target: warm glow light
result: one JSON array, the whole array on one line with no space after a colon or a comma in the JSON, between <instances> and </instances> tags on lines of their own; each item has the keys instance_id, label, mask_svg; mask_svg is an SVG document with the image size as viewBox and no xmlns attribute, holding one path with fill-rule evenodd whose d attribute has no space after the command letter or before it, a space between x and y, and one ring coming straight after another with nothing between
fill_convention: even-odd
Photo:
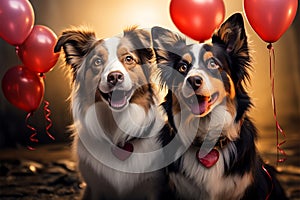
<instances>
[{"instance_id":1,"label":"warm glow light","mask_svg":"<svg viewBox=\"0 0 300 200\"><path fill-rule=\"evenodd\" d=\"M177 32L179 31L172 22L170 15L169 8L171 0L130 0L126 1L114 0L89 0L88 4L77 0L54 0L52 1L34 1L36 7L35 11L38 16L39 21L50 26L58 35L65 29L78 26L87 25L95 30L98 38L111 37L121 33L124 28L134 25L144 28L150 28L153 26L161 26ZM280 115L284 117L289 113L299 114L299 110L300 94L288 88L294 88L299 91L299 59L290 59L291 57L297 58L299 51L296 34L289 30L277 43L276 49L279 55L275 58L278 66L278 82L281 82L275 86L279 92L277 99ZM252 45L249 47L253 50L252 54L254 62L253 65L254 70L249 90L255 106L250 113L258 124L264 125L273 124L270 95L269 79L266 75L269 73L268 68L268 59L266 59L266 46L253 30L247 21L244 14L246 29ZM52 73L48 73L46 94L50 99L53 107L58 109L53 109L54 114L60 111L65 98L68 98L69 92L69 84L61 84L61 80L67 79L61 71L59 67L55 67ZM226 11L225 19L235 12L243 12L243 1L224 0ZM64 121L65 119L61 113L57 113L59 120ZM210 2L210 0L193 0L199 2ZM294 10L290 9L286 14L292 14ZM188 43L195 42L188 38ZM293 67L286 68L286 63ZM280 94L283 90L286 96ZM214 20L218 21L219 16ZM293 73L288 71L292 69ZM6 58L0 56L4 60ZM292 105L283 107L284 105Z\"/></svg>"},{"instance_id":2,"label":"warm glow light","mask_svg":"<svg viewBox=\"0 0 300 200\"><path fill-rule=\"evenodd\" d=\"M144 27L149 27L154 25L162 21L164 21L168 19L167 15L168 10L163 11L158 2L150 1L145 2L141 3L140 1L136 0L135 0L130 3L120 4L119 7L118 11L114 13L115 17L114 18L119 20L120 23L124 23L125 26L136 25L138 25Z\"/></svg>"},{"instance_id":3,"label":"warm glow light","mask_svg":"<svg viewBox=\"0 0 300 200\"><path fill-rule=\"evenodd\" d=\"M221 24L223 18L223 14L221 13L217 13L215 20L216 25L217 24Z\"/></svg>"},{"instance_id":4,"label":"warm glow light","mask_svg":"<svg viewBox=\"0 0 300 200\"><path fill-rule=\"evenodd\" d=\"M30 165L29 168L30 171L35 172L37 171L36 167L32 165Z\"/></svg>"}]
</instances>

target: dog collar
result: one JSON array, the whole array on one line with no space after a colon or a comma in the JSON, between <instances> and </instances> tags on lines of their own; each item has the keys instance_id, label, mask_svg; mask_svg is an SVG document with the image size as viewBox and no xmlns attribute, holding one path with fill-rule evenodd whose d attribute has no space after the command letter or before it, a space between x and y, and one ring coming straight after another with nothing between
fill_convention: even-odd
<instances>
[{"instance_id":1,"label":"dog collar","mask_svg":"<svg viewBox=\"0 0 300 200\"><path fill-rule=\"evenodd\" d=\"M198 139L196 138L192 143L192 145L197 147L199 148L196 153L196 157L199 162L204 166L207 168L209 168L211 167L218 161L219 157L219 153L218 149L223 149L230 141L226 136L222 135L218 138L218 139L216 143L211 142L214 147L213 149L204 156L203 157L200 153L200 147L202 146L203 142L203 141L196 140ZM240 128L242 127L244 120L245 119L240 119L238 123L239 123Z\"/></svg>"},{"instance_id":2,"label":"dog collar","mask_svg":"<svg viewBox=\"0 0 300 200\"><path fill-rule=\"evenodd\" d=\"M212 144L215 143L214 146L214 148L218 148L223 149L230 141L226 136L222 135L218 138L217 142L211 142ZM198 139L196 138L192 143L192 145L197 147L201 147L203 143L203 141L196 140Z\"/></svg>"}]
</instances>

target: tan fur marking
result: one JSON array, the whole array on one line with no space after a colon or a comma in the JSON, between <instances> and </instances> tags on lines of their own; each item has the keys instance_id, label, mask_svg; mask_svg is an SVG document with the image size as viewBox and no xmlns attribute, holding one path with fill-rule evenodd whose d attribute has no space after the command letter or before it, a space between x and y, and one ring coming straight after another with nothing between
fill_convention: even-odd
<instances>
[{"instance_id":1,"label":"tan fur marking","mask_svg":"<svg viewBox=\"0 0 300 200\"><path fill-rule=\"evenodd\" d=\"M151 95L149 91L149 87L148 85L144 85L134 91L134 93L130 101L132 103L138 104L139 105L144 108L145 112L148 113L151 104L154 104L154 102L150 100L153 98L149 95Z\"/></svg>"},{"instance_id":2,"label":"tan fur marking","mask_svg":"<svg viewBox=\"0 0 300 200\"><path fill-rule=\"evenodd\" d=\"M193 62L192 61L192 56L188 53L187 53L182 56L183 60L187 61L189 63Z\"/></svg>"},{"instance_id":3,"label":"tan fur marking","mask_svg":"<svg viewBox=\"0 0 300 200\"><path fill-rule=\"evenodd\" d=\"M209 51L208 51L204 53L203 58L204 61L208 60L208 59L213 57L213 53Z\"/></svg>"},{"instance_id":4,"label":"tan fur marking","mask_svg":"<svg viewBox=\"0 0 300 200\"><path fill-rule=\"evenodd\" d=\"M235 101L233 101L233 99L227 97L226 99L226 103L227 111L233 116L235 116L236 112L236 108Z\"/></svg>"},{"instance_id":5,"label":"tan fur marking","mask_svg":"<svg viewBox=\"0 0 300 200\"><path fill-rule=\"evenodd\" d=\"M230 99L234 99L236 94L235 93L235 89L234 84L232 80L228 74L227 73L228 80L229 78L230 85L230 89L229 96L230 94Z\"/></svg>"}]
</instances>

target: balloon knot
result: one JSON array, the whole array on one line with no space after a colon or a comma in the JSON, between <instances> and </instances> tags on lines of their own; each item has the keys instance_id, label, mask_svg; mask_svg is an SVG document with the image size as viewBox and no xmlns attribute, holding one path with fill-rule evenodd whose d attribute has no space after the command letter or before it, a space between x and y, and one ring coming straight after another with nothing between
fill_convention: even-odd
<instances>
[{"instance_id":1,"label":"balloon knot","mask_svg":"<svg viewBox=\"0 0 300 200\"><path fill-rule=\"evenodd\" d=\"M267 46L267 47L270 51L273 47L272 43L269 43Z\"/></svg>"},{"instance_id":2,"label":"balloon knot","mask_svg":"<svg viewBox=\"0 0 300 200\"><path fill-rule=\"evenodd\" d=\"M18 54L20 48L18 47L20 46L16 46L15 49L16 54Z\"/></svg>"}]
</instances>

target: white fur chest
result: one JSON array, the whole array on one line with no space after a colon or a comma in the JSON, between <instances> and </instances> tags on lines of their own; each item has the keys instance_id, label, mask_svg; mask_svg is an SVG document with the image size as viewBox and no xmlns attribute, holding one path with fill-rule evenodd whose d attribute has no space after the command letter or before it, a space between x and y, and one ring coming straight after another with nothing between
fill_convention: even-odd
<instances>
[{"instance_id":1,"label":"white fur chest","mask_svg":"<svg viewBox=\"0 0 300 200\"><path fill-rule=\"evenodd\" d=\"M170 176L172 182L176 185L176 189L181 196L185 198L192 199L201 199L216 200L220 199L225 200L229 200L240 199L244 193L245 190L252 181L252 174L246 174L242 176L238 175L230 175L226 176L224 173L224 160L229 159L229 152L234 150L233 144L229 143L228 146L221 150L217 150L221 153L220 154L219 158L215 165L210 168L206 168L200 163L196 157L197 147L191 147L182 157L182 163L181 168L179 173L172 173ZM185 196L190 193L192 195L189 197Z\"/></svg>"},{"instance_id":2,"label":"white fur chest","mask_svg":"<svg viewBox=\"0 0 300 200\"><path fill-rule=\"evenodd\" d=\"M108 120L104 118L110 117L108 111L104 109L105 105L102 103L96 103L87 110L84 116L78 115L79 119L75 120L75 125L77 132L75 136L74 146L75 152L78 155L81 172L87 170L91 170L95 173L82 172L83 176L86 180L93 180L92 187L99 187L103 182L107 182L120 194L125 193L140 185L138 184L153 179L161 179L161 173L160 168L156 165L157 155L151 152L158 150L161 146L157 139L159 133L164 124L163 119L157 111L153 108L146 114L142 108L135 104L130 104L126 112L112 116L115 122L111 124L106 124L106 127L117 126L108 130L115 130L113 133L104 128L102 123ZM124 161L120 160L113 154L112 149L117 144L124 141L129 138L133 138L131 142L134 148L132 154ZM146 130L150 132L144 134Z\"/></svg>"},{"instance_id":3,"label":"white fur chest","mask_svg":"<svg viewBox=\"0 0 300 200\"><path fill-rule=\"evenodd\" d=\"M242 177L238 175L225 175L225 165L230 162L230 155L236 155L236 148L233 142L229 142L224 148L216 148L219 152L219 160L210 168L204 167L198 160L196 155L198 150L202 151L204 156L214 148L220 135L226 136L230 140L236 140L239 136L239 124L234 123L234 116L227 110L226 106L221 105L215 108L209 117L201 118L191 118L189 110L182 110L181 113L174 116L174 120L181 140L185 146L189 147L187 151L181 157L181 167L179 172L170 174L171 181L175 184L176 190L183 198L192 199L219 200L217 199L228 200L239 199L244 193L244 191L252 181L252 174L246 174ZM203 140L201 147L192 146L192 143L196 136Z\"/></svg>"}]
</instances>

